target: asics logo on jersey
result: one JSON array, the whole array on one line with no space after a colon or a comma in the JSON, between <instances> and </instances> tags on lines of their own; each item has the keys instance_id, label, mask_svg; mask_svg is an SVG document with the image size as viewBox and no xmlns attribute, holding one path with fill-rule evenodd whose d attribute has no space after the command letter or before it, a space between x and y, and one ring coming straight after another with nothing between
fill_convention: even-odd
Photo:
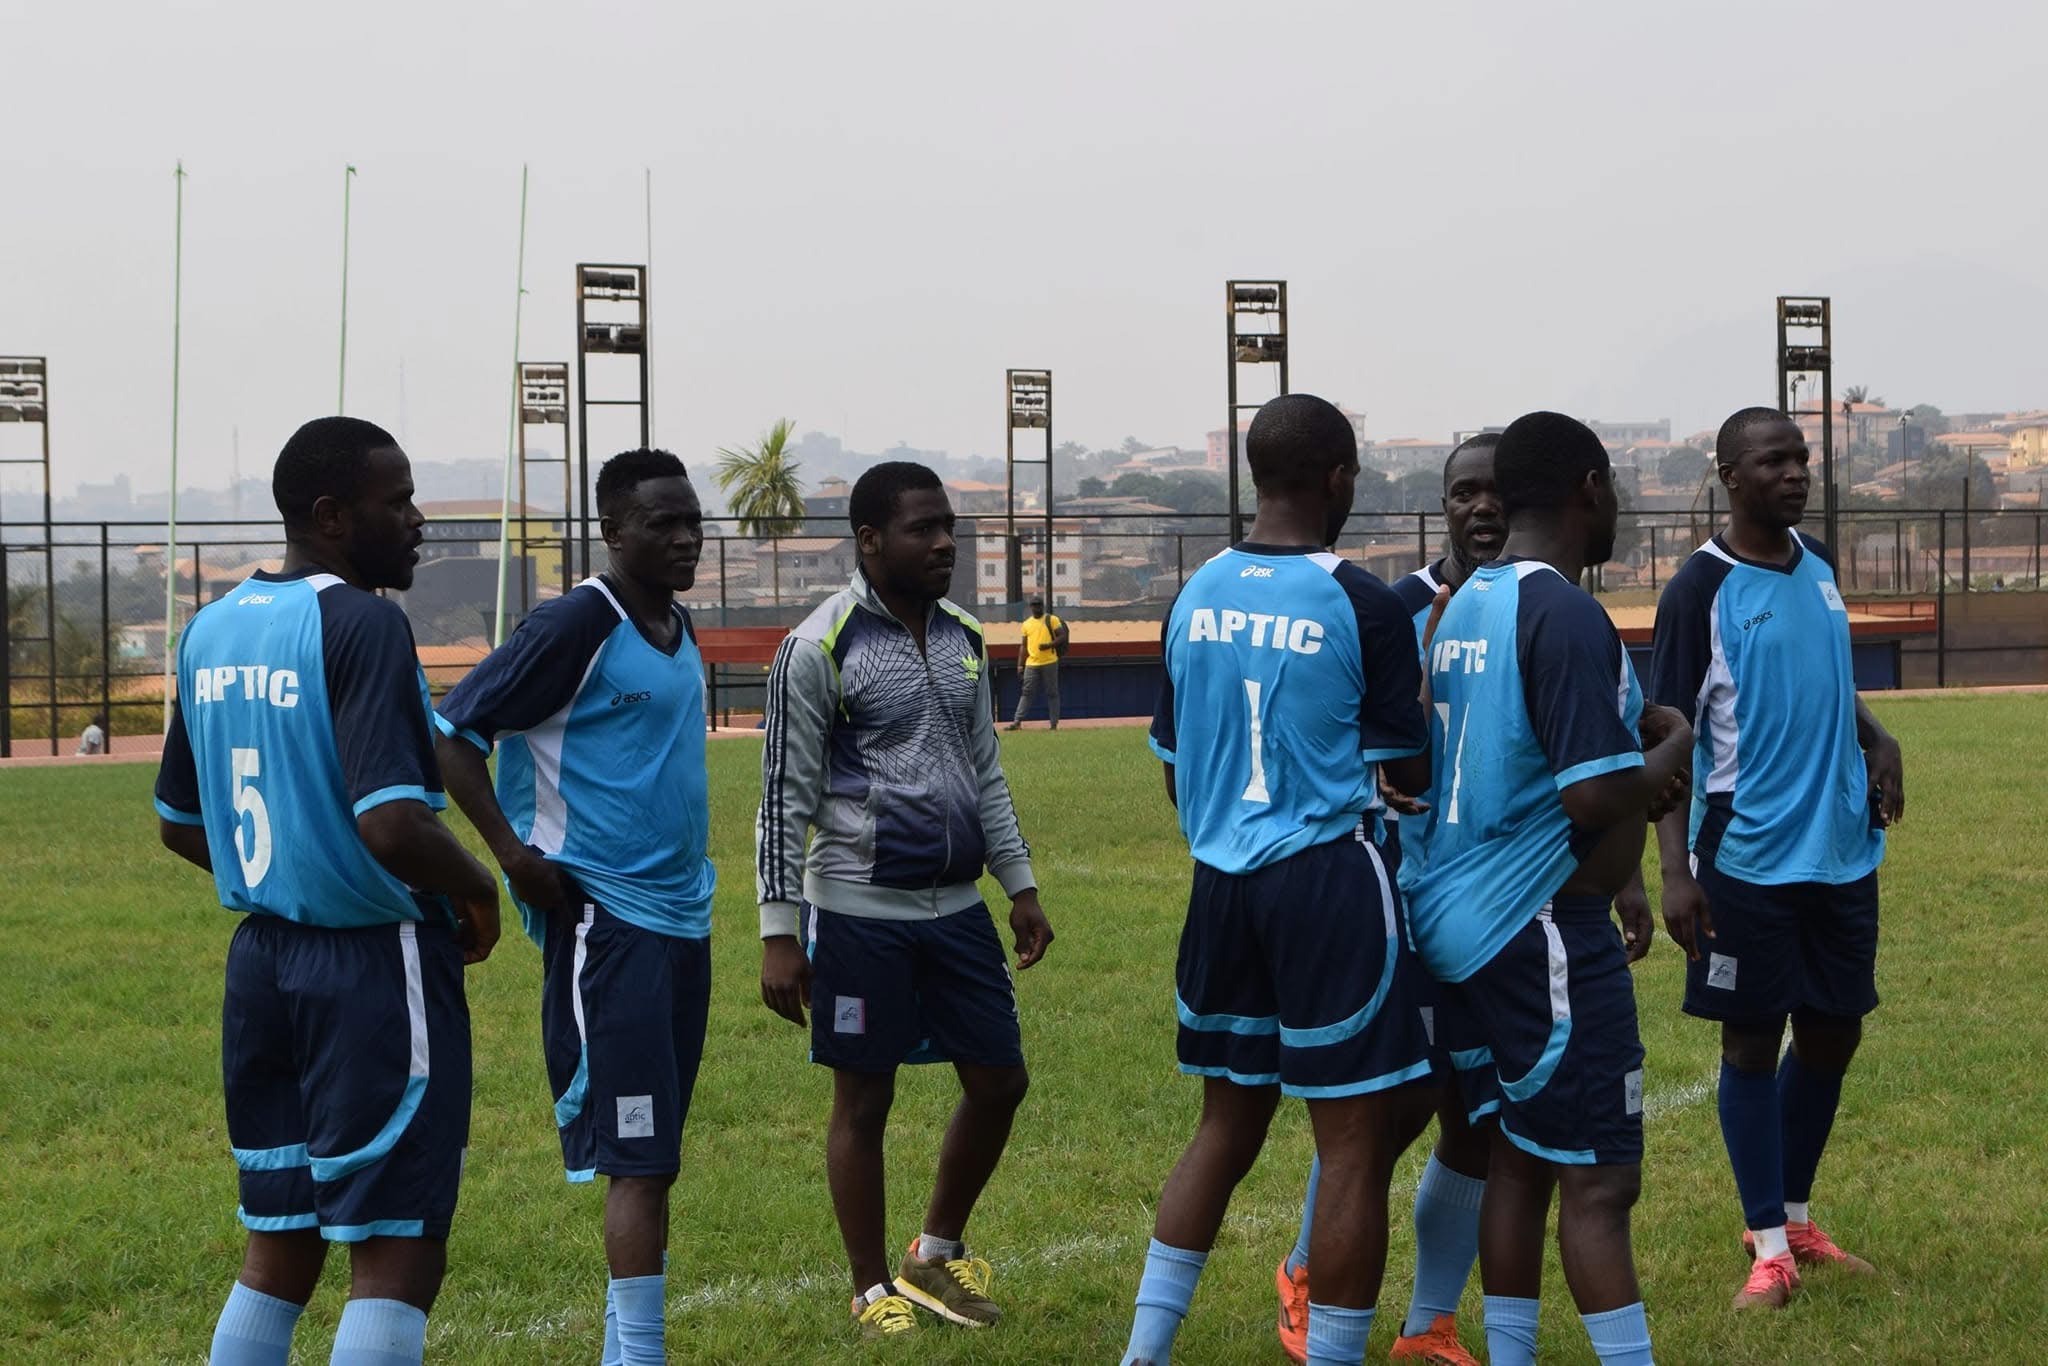
<instances>
[{"instance_id":1,"label":"asics logo on jersey","mask_svg":"<svg viewBox=\"0 0 2048 1366\"><path fill-rule=\"evenodd\" d=\"M615 707L622 705L645 702L651 699L651 691L643 690L641 691L616 693L611 699L610 706Z\"/></svg>"},{"instance_id":2,"label":"asics logo on jersey","mask_svg":"<svg viewBox=\"0 0 2048 1366\"><path fill-rule=\"evenodd\" d=\"M269 604L275 602L275 596L266 594L249 594L237 600L235 606Z\"/></svg>"},{"instance_id":3,"label":"asics logo on jersey","mask_svg":"<svg viewBox=\"0 0 2048 1366\"><path fill-rule=\"evenodd\" d=\"M1240 574L1240 578L1255 578L1268 579L1272 577L1274 572L1271 566L1251 565L1244 568Z\"/></svg>"},{"instance_id":4,"label":"asics logo on jersey","mask_svg":"<svg viewBox=\"0 0 2048 1366\"><path fill-rule=\"evenodd\" d=\"M227 665L197 669L194 674L191 701L195 703L213 703L233 700L264 701L275 707L289 709L297 706L299 701L299 677L296 670L257 665Z\"/></svg>"},{"instance_id":5,"label":"asics logo on jersey","mask_svg":"<svg viewBox=\"0 0 2048 1366\"><path fill-rule=\"evenodd\" d=\"M1316 620L1261 613L1248 613L1230 609L1197 608L1190 613L1188 639L1191 643L1209 641L1227 644L1236 643L1242 634L1254 648L1284 649L1311 656L1321 651L1325 634L1324 626Z\"/></svg>"},{"instance_id":6,"label":"asics logo on jersey","mask_svg":"<svg viewBox=\"0 0 2048 1366\"><path fill-rule=\"evenodd\" d=\"M1470 640L1445 639L1434 641L1431 652L1431 673L1450 672L1460 666L1464 674L1482 673L1485 669L1488 641L1482 638Z\"/></svg>"},{"instance_id":7,"label":"asics logo on jersey","mask_svg":"<svg viewBox=\"0 0 2048 1366\"><path fill-rule=\"evenodd\" d=\"M1741 628L1745 632L1749 631L1752 627L1760 625L1771 619L1775 614L1771 611L1767 610L1744 621Z\"/></svg>"}]
</instances>

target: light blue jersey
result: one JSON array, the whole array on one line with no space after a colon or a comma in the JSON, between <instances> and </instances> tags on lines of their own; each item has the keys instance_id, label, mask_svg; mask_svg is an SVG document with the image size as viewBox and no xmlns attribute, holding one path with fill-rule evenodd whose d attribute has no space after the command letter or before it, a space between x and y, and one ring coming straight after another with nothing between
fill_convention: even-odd
<instances>
[{"instance_id":1,"label":"light blue jersey","mask_svg":"<svg viewBox=\"0 0 2048 1366\"><path fill-rule=\"evenodd\" d=\"M156 787L156 808L164 820L205 826L218 896L225 907L323 927L352 928L449 915L444 898L417 895L373 858L357 833L356 819L371 808L401 799L445 807L430 742L428 693L405 616L398 606L323 572L288 576L259 573L196 615L178 644L178 702Z\"/></svg>"},{"instance_id":2,"label":"light blue jersey","mask_svg":"<svg viewBox=\"0 0 2048 1366\"><path fill-rule=\"evenodd\" d=\"M1174 765L1180 823L1195 859L1225 873L1244 874L1352 832L1362 813L1378 808L1377 763L1424 752L1428 740L1419 705L1420 672L1407 613L1387 586L1335 554L1246 543L1225 551L1198 570L1179 593L1163 629L1165 677L1151 732L1153 752Z\"/></svg>"},{"instance_id":3,"label":"light blue jersey","mask_svg":"<svg viewBox=\"0 0 2048 1366\"><path fill-rule=\"evenodd\" d=\"M1879 866L1886 841L1872 805L1866 762L1857 740L1854 679L1847 611L1821 543L1795 533L1794 554L1784 566L1744 560L1717 535L1691 556L1660 597L1653 644L1652 699L1681 711L1696 728L1689 847L1730 877L1757 884L1855 882Z\"/></svg>"},{"instance_id":4,"label":"light blue jersey","mask_svg":"<svg viewBox=\"0 0 2048 1366\"><path fill-rule=\"evenodd\" d=\"M1441 981L1461 982L1484 965L1561 889L1600 832L1581 832L1567 818L1560 793L1577 782L1644 763L1637 731L1644 699L1617 633L1600 605L1545 563L1519 559L1483 566L1462 586L1445 610L1431 647L1433 806L1422 823L1427 874L1416 882L1409 900L1411 931L1424 964Z\"/></svg>"},{"instance_id":5,"label":"light blue jersey","mask_svg":"<svg viewBox=\"0 0 2048 1366\"><path fill-rule=\"evenodd\" d=\"M708 937L715 871L707 853L709 816L703 662L687 612L677 606L678 630L672 650L650 643L600 576L532 612L509 639L446 695L435 719L440 728L485 750L499 746L496 797L515 834L561 867L594 900L618 918L647 929L687 939ZM546 921L521 902L528 933L540 941Z\"/></svg>"}]
</instances>

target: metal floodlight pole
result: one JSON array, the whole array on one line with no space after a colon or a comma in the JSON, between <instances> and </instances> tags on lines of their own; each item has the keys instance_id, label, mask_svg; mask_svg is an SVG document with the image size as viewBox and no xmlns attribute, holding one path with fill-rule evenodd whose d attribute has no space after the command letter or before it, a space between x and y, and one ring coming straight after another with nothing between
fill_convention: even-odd
<instances>
[{"instance_id":1,"label":"metal floodlight pole","mask_svg":"<svg viewBox=\"0 0 2048 1366\"><path fill-rule=\"evenodd\" d=\"M1053 564L1054 526L1052 408L1052 372L1048 369L1010 369L1005 371L1006 478L1005 593L1009 602L1023 601L1022 551L1017 526L1016 503L1016 467L1020 464L1041 464L1045 472L1044 494L1041 512L1041 544L1040 569L1044 582L1043 590L1050 599L1055 579ZM1015 433L1021 428L1043 431L1043 456L1038 458L1016 456Z\"/></svg>"},{"instance_id":2,"label":"metal floodlight pole","mask_svg":"<svg viewBox=\"0 0 2048 1366\"><path fill-rule=\"evenodd\" d=\"M344 183L344 215L342 241L341 295L337 413L345 413L348 287L350 246L350 222L353 179L357 173L356 167L350 164L345 166Z\"/></svg>"},{"instance_id":3,"label":"metal floodlight pole","mask_svg":"<svg viewBox=\"0 0 2048 1366\"><path fill-rule=\"evenodd\" d=\"M1818 416L1822 430L1823 538L1832 552L1839 556L1839 502L1834 463L1834 409L1832 385L1832 327L1830 296L1777 296L1777 348L1778 408L1790 417ZM1800 407L1797 392L1801 386L1812 387L1808 375L1819 375L1820 400L1818 409Z\"/></svg>"},{"instance_id":4,"label":"metal floodlight pole","mask_svg":"<svg viewBox=\"0 0 2048 1366\"><path fill-rule=\"evenodd\" d=\"M522 165L517 261L513 355L514 363L514 383L509 414L507 447L501 481L501 521L492 644L494 648L503 643L510 542L509 523L514 458L524 397L519 364L523 316L524 274L529 170Z\"/></svg>"},{"instance_id":5,"label":"metal floodlight pole","mask_svg":"<svg viewBox=\"0 0 2048 1366\"><path fill-rule=\"evenodd\" d=\"M1228 453L1227 491L1232 543L1244 539L1239 470L1240 451L1239 414L1246 409L1256 410L1263 403L1242 403L1239 397L1239 366L1247 364L1277 364L1280 396L1289 393L1290 348L1288 338L1287 285L1284 280L1230 280L1226 282L1227 434ZM1240 332L1240 317L1270 317L1273 324L1269 331Z\"/></svg>"},{"instance_id":6,"label":"metal floodlight pole","mask_svg":"<svg viewBox=\"0 0 2048 1366\"><path fill-rule=\"evenodd\" d=\"M43 572L43 632L41 636L11 636L10 623L0 619L0 757L11 755L13 655L18 646L41 644L48 664L46 697L50 754L59 754L60 678L58 670L55 553L50 453L48 357L13 356L0 358L0 423L35 423L40 430L36 455L0 457L0 466L35 465L42 485L41 515ZM0 542L0 599L9 596L5 545Z\"/></svg>"},{"instance_id":7,"label":"metal floodlight pole","mask_svg":"<svg viewBox=\"0 0 2048 1366\"><path fill-rule=\"evenodd\" d=\"M578 411L578 534L582 545L581 564L586 577L592 570L588 417L591 407L628 406L638 409L639 446L650 445L649 380L648 350L651 345L651 315L650 270L646 264L612 265L597 263L577 264L576 404ZM589 396L587 357L594 353L636 356L638 389L631 399L594 399ZM632 303L636 316L631 323L590 323L588 303Z\"/></svg>"},{"instance_id":8,"label":"metal floodlight pole","mask_svg":"<svg viewBox=\"0 0 2048 1366\"><path fill-rule=\"evenodd\" d=\"M166 547L165 622L164 646L163 731L168 734L171 721L175 676L177 529L181 370L182 264L182 191L186 175L179 160L174 173L175 186L173 358L169 486Z\"/></svg>"}]
</instances>

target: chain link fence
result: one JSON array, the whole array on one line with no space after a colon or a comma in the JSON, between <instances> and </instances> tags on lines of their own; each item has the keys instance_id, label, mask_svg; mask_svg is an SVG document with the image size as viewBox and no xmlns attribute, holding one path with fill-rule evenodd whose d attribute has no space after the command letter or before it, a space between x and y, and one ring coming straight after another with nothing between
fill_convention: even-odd
<instances>
[{"instance_id":1,"label":"chain link fence","mask_svg":"<svg viewBox=\"0 0 2048 1366\"><path fill-rule=\"evenodd\" d=\"M163 726L167 580L175 627L261 569L278 569L285 549L277 523L182 523L175 548L166 548L160 523L38 523L0 525L0 584L7 610L0 647L0 754L68 752L89 721L104 716L114 736L159 735ZM2048 594L2044 594L2044 516L2034 511L1844 510L1837 577L1859 611L1936 619L1940 627L1901 646L1908 686L2048 681ZM1044 596L1084 634L1086 620L1157 620L1190 574L1227 544L1227 517L1174 514L1057 517L1049 555L1038 527L1020 520L1013 550L1004 517L969 514L961 519L953 599L989 620L1015 620L1024 608L1008 594L1011 555L1020 561L1025 596ZM700 626L788 627L848 582L858 551L843 525L812 521L807 534L765 539L741 535L730 521L710 520L697 585L684 599ZM493 639L500 565L498 524L494 520L429 524L414 587L397 597L408 614L431 684L442 690L464 674ZM1618 606L1646 606L1714 526L1705 516L1660 512L1623 515L1613 560L1598 570L1592 588ZM511 527L506 578L506 628L582 575L584 561L572 529L536 518ZM1389 581L1440 555L1445 531L1440 514L1358 514L1349 523L1339 551Z\"/></svg>"}]
</instances>

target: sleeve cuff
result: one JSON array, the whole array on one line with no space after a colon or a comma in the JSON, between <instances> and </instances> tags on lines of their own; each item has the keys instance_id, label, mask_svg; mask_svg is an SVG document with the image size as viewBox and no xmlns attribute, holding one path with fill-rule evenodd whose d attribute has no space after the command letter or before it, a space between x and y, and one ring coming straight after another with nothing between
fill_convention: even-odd
<instances>
[{"instance_id":1,"label":"sleeve cuff","mask_svg":"<svg viewBox=\"0 0 2048 1366\"><path fill-rule=\"evenodd\" d=\"M160 799L156 799L154 803L155 809L162 819L174 824L196 826L203 826L204 822L202 815L179 810L168 805Z\"/></svg>"},{"instance_id":2,"label":"sleeve cuff","mask_svg":"<svg viewBox=\"0 0 2048 1366\"><path fill-rule=\"evenodd\" d=\"M388 786L371 792L355 802L351 813L358 818L371 809L394 801L409 800L420 802L432 808L433 803L426 788L422 785L401 785Z\"/></svg>"},{"instance_id":3,"label":"sleeve cuff","mask_svg":"<svg viewBox=\"0 0 2048 1366\"><path fill-rule=\"evenodd\" d=\"M1029 858L1017 860L989 870L1001 885L1006 895L1013 899L1024 891L1036 889L1037 884Z\"/></svg>"},{"instance_id":4,"label":"sleeve cuff","mask_svg":"<svg viewBox=\"0 0 2048 1366\"><path fill-rule=\"evenodd\" d=\"M1643 754L1639 751L1630 751L1583 762L1556 774L1554 779L1556 788L1561 791L1579 782L1627 769L1642 767L1645 762Z\"/></svg>"},{"instance_id":5,"label":"sleeve cuff","mask_svg":"<svg viewBox=\"0 0 2048 1366\"><path fill-rule=\"evenodd\" d=\"M1176 762L1176 757L1174 751L1165 747L1155 738L1148 734L1147 743L1152 752L1164 762L1171 764Z\"/></svg>"},{"instance_id":6,"label":"sleeve cuff","mask_svg":"<svg viewBox=\"0 0 2048 1366\"><path fill-rule=\"evenodd\" d=\"M1394 747L1367 749L1362 751L1361 758L1364 763L1379 763L1426 754L1429 747L1426 739L1419 746L1407 748Z\"/></svg>"},{"instance_id":7,"label":"sleeve cuff","mask_svg":"<svg viewBox=\"0 0 2048 1366\"><path fill-rule=\"evenodd\" d=\"M431 719L436 730L442 735L460 738L469 742L488 757L492 751L492 743L473 730L459 726L453 723L437 710L431 713Z\"/></svg>"},{"instance_id":8,"label":"sleeve cuff","mask_svg":"<svg viewBox=\"0 0 2048 1366\"><path fill-rule=\"evenodd\" d=\"M759 910L760 938L798 935L798 907L796 903L784 901L761 902Z\"/></svg>"}]
</instances>

